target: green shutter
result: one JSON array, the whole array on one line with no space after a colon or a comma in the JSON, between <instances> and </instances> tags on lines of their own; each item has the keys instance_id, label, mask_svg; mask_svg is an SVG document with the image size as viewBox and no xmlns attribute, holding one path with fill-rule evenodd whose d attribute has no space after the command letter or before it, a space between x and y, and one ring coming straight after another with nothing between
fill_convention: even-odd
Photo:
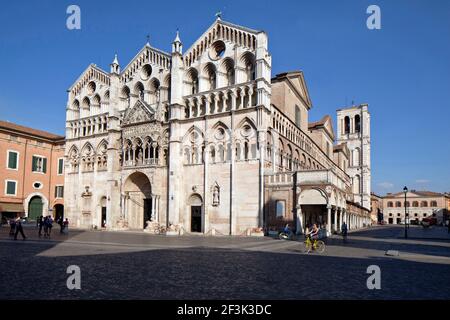
<instances>
[{"instance_id":1,"label":"green shutter","mask_svg":"<svg viewBox=\"0 0 450 320\"><path fill-rule=\"evenodd\" d=\"M57 193L58 190L58 188L56 185L55 187L55 199L58 195L58 191Z\"/></svg>"},{"instance_id":2,"label":"green shutter","mask_svg":"<svg viewBox=\"0 0 450 320\"><path fill-rule=\"evenodd\" d=\"M8 168L11 169L17 169L17 153L15 152L9 152L9 157Z\"/></svg>"},{"instance_id":3,"label":"green shutter","mask_svg":"<svg viewBox=\"0 0 450 320\"><path fill-rule=\"evenodd\" d=\"M59 187L61 188L61 198L65 197L64 196L64 186Z\"/></svg>"},{"instance_id":4,"label":"green shutter","mask_svg":"<svg viewBox=\"0 0 450 320\"><path fill-rule=\"evenodd\" d=\"M46 173L47 161L47 159L45 158L43 158L43 167L41 168L43 168L42 172L45 173Z\"/></svg>"},{"instance_id":5,"label":"green shutter","mask_svg":"<svg viewBox=\"0 0 450 320\"><path fill-rule=\"evenodd\" d=\"M7 184L7 194L9 195L13 195L15 194L16 186L16 182L12 181L8 181Z\"/></svg>"},{"instance_id":6,"label":"green shutter","mask_svg":"<svg viewBox=\"0 0 450 320\"><path fill-rule=\"evenodd\" d=\"M37 164L38 158L34 156L32 158L32 170L33 172L37 171Z\"/></svg>"},{"instance_id":7,"label":"green shutter","mask_svg":"<svg viewBox=\"0 0 450 320\"><path fill-rule=\"evenodd\" d=\"M63 172L63 159L59 159L58 164L58 174L62 174Z\"/></svg>"}]
</instances>

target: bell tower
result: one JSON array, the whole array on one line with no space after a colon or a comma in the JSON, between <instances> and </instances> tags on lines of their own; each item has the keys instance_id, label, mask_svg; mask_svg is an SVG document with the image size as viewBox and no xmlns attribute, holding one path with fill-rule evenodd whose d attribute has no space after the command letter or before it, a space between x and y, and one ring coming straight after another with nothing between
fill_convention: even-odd
<instances>
[{"instance_id":1,"label":"bell tower","mask_svg":"<svg viewBox=\"0 0 450 320\"><path fill-rule=\"evenodd\" d=\"M346 143L350 152L350 163L347 172L352 179L352 185L354 198L354 202L358 203L365 208L371 210L371 174L370 117L367 104L358 105L337 110L337 144Z\"/></svg>"}]
</instances>

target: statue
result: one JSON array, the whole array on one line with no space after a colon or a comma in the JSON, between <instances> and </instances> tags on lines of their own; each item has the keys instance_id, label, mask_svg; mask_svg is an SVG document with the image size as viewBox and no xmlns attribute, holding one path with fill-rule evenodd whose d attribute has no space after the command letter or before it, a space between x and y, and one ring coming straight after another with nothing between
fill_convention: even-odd
<instances>
[{"instance_id":1,"label":"statue","mask_svg":"<svg viewBox=\"0 0 450 320\"><path fill-rule=\"evenodd\" d=\"M213 188L213 206L219 206L220 202L220 188L217 183L216 184Z\"/></svg>"}]
</instances>

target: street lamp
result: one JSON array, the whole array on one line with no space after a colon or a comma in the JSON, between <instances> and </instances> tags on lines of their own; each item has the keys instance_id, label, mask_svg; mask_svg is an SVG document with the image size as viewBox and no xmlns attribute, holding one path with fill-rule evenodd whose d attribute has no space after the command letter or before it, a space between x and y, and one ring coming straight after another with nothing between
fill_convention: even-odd
<instances>
[{"instance_id":1,"label":"street lamp","mask_svg":"<svg viewBox=\"0 0 450 320\"><path fill-rule=\"evenodd\" d=\"M406 203L408 188L405 186L403 189L405 197L404 205L405 209L405 239L407 239L407 210Z\"/></svg>"}]
</instances>

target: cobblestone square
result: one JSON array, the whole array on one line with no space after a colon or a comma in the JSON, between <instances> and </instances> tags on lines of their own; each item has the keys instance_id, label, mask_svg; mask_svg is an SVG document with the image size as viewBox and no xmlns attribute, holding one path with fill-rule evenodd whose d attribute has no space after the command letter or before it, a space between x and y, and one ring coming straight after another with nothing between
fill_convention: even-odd
<instances>
[{"instance_id":1,"label":"cobblestone square","mask_svg":"<svg viewBox=\"0 0 450 320\"><path fill-rule=\"evenodd\" d=\"M26 240L13 240L8 237L8 228L0 228L0 267L4 270L0 287L0 299L449 299L450 241L403 239L399 238L403 230L400 226L385 226L350 233L347 245L339 238L326 239L326 252L305 254L301 249L301 242L276 240L271 238L182 236L183 237L152 236L144 233L73 231L67 236L55 232L51 239L39 239L35 227L25 227ZM66 271L69 265L78 265L81 271L81 290L69 290L65 284L69 275ZM381 270L381 290L369 290L366 285L369 275L366 271L369 265L378 265ZM399 256L394 257L385 255L386 250L399 250Z\"/></svg>"}]
</instances>

